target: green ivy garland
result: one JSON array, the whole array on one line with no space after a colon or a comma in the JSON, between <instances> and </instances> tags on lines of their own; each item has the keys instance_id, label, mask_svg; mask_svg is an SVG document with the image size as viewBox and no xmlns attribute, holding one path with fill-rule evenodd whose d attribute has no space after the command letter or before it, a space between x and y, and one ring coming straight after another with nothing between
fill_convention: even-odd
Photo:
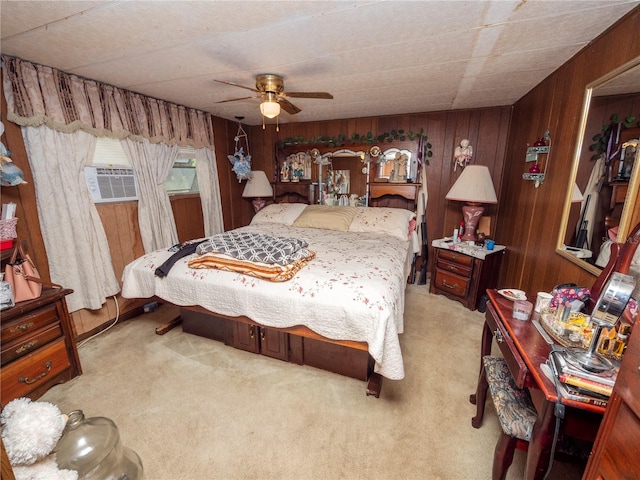
<instances>
[{"instance_id":1,"label":"green ivy garland","mask_svg":"<svg viewBox=\"0 0 640 480\"><path fill-rule=\"evenodd\" d=\"M280 146L283 147L294 145L321 145L329 147L339 147L347 145L362 144L372 145L378 143L391 143L395 141L417 141L422 144L422 148L424 152L424 163L428 164L428 158L433 157L432 146L428 141L428 138L423 129L418 132L409 131L405 133L405 131L400 129L375 135L370 131L365 134L354 133L348 138L343 134L333 137L325 136L311 137L307 140L304 136L299 136L287 137L280 141Z\"/></svg>"}]
</instances>

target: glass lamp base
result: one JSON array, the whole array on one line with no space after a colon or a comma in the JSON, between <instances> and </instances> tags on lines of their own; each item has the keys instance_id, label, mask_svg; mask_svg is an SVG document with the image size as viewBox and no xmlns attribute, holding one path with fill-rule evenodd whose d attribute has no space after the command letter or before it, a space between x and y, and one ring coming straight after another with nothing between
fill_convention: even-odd
<instances>
[{"instance_id":1,"label":"glass lamp base","mask_svg":"<svg viewBox=\"0 0 640 480\"><path fill-rule=\"evenodd\" d=\"M567 349L567 353L584 369L591 372L598 373L614 369L613 368L613 363L597 353L578 349Z\"/></svg>"}]
</instances>

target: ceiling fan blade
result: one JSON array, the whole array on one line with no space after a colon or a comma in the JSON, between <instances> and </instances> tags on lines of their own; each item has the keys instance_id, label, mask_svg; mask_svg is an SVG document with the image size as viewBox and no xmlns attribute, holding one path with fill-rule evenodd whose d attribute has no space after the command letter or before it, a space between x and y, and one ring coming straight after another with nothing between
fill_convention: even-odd
<instances>
[{"instance_id":1,"label":"ceiling fan blade","mask_svg":"<svg viewBox=\"0 0 640 480\"><path fill-rule=\"evenodd\" d=\"M277 100L283 110L290 114L295 114L300 113L301 109L294 105L284 98L280 96Z\"/></svg>"},{"instance_id":2,"label":"ceiling fan blade","mask_svg":"<svg viewBox=\"0 0 640 480\"><path fill-rule=\"evenodd\" d=\"M258 98L261 96L249 96L247 97L243 97L226 100L215 102L218 103L224 103L237 101L249 99Z\"/></svg>"},{"instance_id":3,"label":"ceiling fan blade","mask_svg":"<svg viewBox=\"0 0 640 480\"><path fill-rule=\"evenodd\" d=\"M259 90L255 89L256 88L249 87L235 83L231 82L218 80L214 79L214 81L220 83L229 85L245 89L258 93L260 93Z\"/></svg>"},{"instance_id":4,"label":"ceiling fan blade","mask_svg":"<svg viewBox=\"0 0 640 480\"><path fill-rule=\"evenodd\" d=\"M293 98L306 98L327 99L333 99L333 96L331 94L324 92L283 92L283 95Z\"/></svg>"}]
</instances>

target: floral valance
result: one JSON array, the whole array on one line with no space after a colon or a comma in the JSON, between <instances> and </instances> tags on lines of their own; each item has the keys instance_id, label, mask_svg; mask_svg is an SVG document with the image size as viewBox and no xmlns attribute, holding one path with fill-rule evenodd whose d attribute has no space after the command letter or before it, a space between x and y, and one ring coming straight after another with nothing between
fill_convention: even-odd
<instances>
[{"instance_id":1,"label":"floral valance","mask_svg":"<svg viewBox=\"0 0 640 480\"><path fill-rule=\"evenodd\" d=\"M209 113L164 101L63 72L53 68L33 63L17 58L2 55L4 92L7 102L7 119L19 125L38 126L44 124L55 130L68 133L82 130L97 136L103 136L120 139L128 137L134 140L145 138L154 143L164 142L169 145L191 146L195 148L209 147L213 149L214 139L211 118Z\"/></svg>"}]
</instances>

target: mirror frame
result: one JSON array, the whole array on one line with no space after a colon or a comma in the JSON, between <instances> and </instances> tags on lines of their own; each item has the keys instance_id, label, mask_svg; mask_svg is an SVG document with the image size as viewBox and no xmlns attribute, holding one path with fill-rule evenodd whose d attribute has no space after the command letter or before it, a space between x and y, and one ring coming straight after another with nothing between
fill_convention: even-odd
<instances>
[{"instance_id":1,"label":"mirror frame","mask_svg":"<svg viewBox=\"0 0 640 480\"><path fill-rule=\"evenodd\" d=\"M556 253L565 258L596 276L600 274L602 269L583 260L563 249L565 238L568 228L568 223L574 183L576 181L589 113L593 91L596 88L607 83L628 70L640 66L640 56L639 56L617 68L609 73L590 83L586 86L583 106L577 141L575 147L572 167L570 172L562 217L557 240ZM620 243L625 241L631 227L630 223L637 198L640 179L639 155L637 150L636 157L620 219L617 241Z\"/></svg>"}]
</instances>

